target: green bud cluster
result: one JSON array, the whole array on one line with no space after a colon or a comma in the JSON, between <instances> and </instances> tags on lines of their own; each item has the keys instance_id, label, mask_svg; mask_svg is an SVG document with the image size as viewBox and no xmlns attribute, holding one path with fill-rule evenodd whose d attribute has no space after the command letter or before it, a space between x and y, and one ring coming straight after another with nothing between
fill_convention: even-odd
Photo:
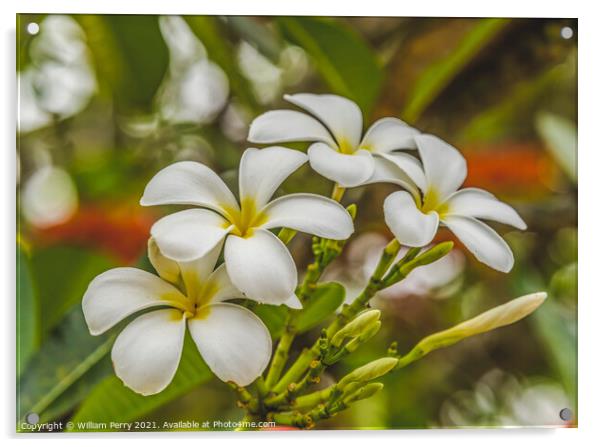
<instances>
[{"instance_id":1,"label":"green bud cluster","mask_svg":"<svg viewBox=\"0 0 602 447\"><path fill-rule=\"evenodd\" d=\"M421 249L417 248L410 249L404 258L394 265L382 281L381 289L388 287L400 281L408 276L415 268L431 264L442 258L450 252L454 245L450 240L439 244L420 254L418 254Z\"/></svg>"}]
</instances>

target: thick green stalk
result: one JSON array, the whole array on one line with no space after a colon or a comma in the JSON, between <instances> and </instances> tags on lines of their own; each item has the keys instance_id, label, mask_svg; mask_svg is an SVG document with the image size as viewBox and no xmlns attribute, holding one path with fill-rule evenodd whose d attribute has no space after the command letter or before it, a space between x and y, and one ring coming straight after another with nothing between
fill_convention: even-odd
<instances>
[{"instance_id":1,"label":"thick green stalk","mask_svg":"<svg viewBox=\"0 0 602 447\"><path fill-rule=\"evenodd\" d=\"M291 346L296 334L296 330L294 326L295 314L289 314L285 328L273 357L269 371L265 381L265 385L269 391L275 384L277 382L288 359L288 354Z\"/></svg>"}]
</instances>

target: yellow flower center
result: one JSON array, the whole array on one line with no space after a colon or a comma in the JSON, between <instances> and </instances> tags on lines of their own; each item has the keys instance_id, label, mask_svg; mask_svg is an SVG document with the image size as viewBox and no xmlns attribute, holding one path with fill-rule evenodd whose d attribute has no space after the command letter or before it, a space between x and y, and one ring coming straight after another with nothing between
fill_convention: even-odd
<instances>
[{"instance_id":1,"label":"yellow flower center","mask_svg":"<svg viewBox=\"0 0 602 447\"><path fill-rule=\"evenodd\" d=\"M219 290L218 284L213 281L208 281L203 284L197 285L191 290L186 290L186 286L181 286L182 293L170 293L161 297L176 308L182 311L187 319L204 319L210 314L210 302Z\"/></svg>"},{"instance_id":2,"label":"yellow flower center","mask_svg":"<svg viewBox=\"0 0 602 447\"><path fill-rule=\"evenodd\" d=\"M441 196L439 192L434 188L430 187L427 191L422 200L422 204L418 203L417 206L424 214L428 214L429 212L434 211L438 213L441 219L448 211L450 206L445 202L441 203Z\"/></svg>"},{"instance_id":3,"label":"yellow flower center","mask_svg":"<svg viewBox=\"0 0 602 447\"><path fill-rule=\"evenodd\" d=\"M357 148L352 145L345 139L341 139L338 141L339 145L338 143L339 152L349 155L355 153L355 152Z\"/></svg>"},{"instance_id":4,"label":"yellow flower center","mask_svg":"<svg viewBox=\"0 0 602 447\"><path fill-rule=\"evenodd\" d=\"M257 210L257 206L253 197L244 197L241 201L241 205L240 210L234 209L232 207L222 206L229 221L228 226L233 224L234 228L230 233L245 238L252 236L253 232L253 228L257 227L263 224L267 221L267 214Z\"/></svg>"}]
</instances>

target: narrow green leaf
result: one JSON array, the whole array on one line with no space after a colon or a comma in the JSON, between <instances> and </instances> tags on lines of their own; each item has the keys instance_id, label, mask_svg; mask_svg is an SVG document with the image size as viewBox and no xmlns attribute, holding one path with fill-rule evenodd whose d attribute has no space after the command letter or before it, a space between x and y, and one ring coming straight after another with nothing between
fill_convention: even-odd
<instances>
[{"instance_id":1,"label":"narrow green leaf","mask_svg":"<svg viewBox=\"0 0 602 447\"><path fill-rule=\"evenodd\" d=\"M315 291L308 300L304 303L304 307L299 316L296 326L299 332L304 332L314 327L327 318L335 313L335 312L345 300L345 289L341 284L334 282L325 283L319 284Z\"/></svg>"},{"instance_id":2,"label":"narrow green leaf","mask_svg":"<svg viewBox=\"0 0 602 447\"><path fill-rule=\"evenodd\" d=\"M67 246L54 246L35 251L32 256L32 271L39 291L40 307L41 313L44 317L41 322L41 329L43 337L51 329L60 322L65 313L73 306L80 302L89 283L95 276L116 265L105 256L85 249Z\"/></svg>"},{"instance_id":3,"label":"narrow green leaf","mask_svg":"<svg viewBox=\"0 0 602 447\"><path fill-rule=\"evenodd\" d=\"M212 16L183 16L192 31L203 44L210 59L221 67L226 73L230 83L230 87L236 96L255 112L259 111L257 100L253 95L251 87L248 81L240 72L238 64L236 60L234 47L227 39L217 18Z\"/></svg>"},{"instance_id":4,"label":"narrow green leaf","mask_svg":"<svg viewBox=\"0 0 602 447\"><path fill-rule=\"evenodd\" d=\"M176 374L172 382L165 390L158 394L150 396L143 396L135 393L128 388L114 375L107 378L96 386L91 392L71 420L75 425L71 431L87 431L83 424L88 421L93 421L98 423L125 422L136 420L193 389L211 378L212 374L202 359L194 343L187 333L181 360ZM107 431L112 430L108 426Z\"/></svg>"},{"instance_id":5,"label":"narrow green leaf","mask_svg":"<svg viewBox=\"0 0 602 447\"><path fill-rule=\"evenodd\" d=\"M369 113L379 95L383 74L382 70L373 51L363 39L350 27L342 22L313 17L281 17L276 20L284 32L285 37L304 49L310 55L314 62L317 70L330 88L336 93L356 101L365 114Z\"/></svg>"},{"instance_id":6,"label":"narrow green leaf","mask_svg":"<svg viewBox=\"0 0 602 447\"><path fill-rule=\"evenodd\" d=\"M577 128L574 122L567 119L551 113L543 112L536 116L536 128L545 143L546 147L559 165L572 181L576 183L577 179Z\"/></svg>"},{"instance_id":7,"label":"narrow green leaf","mask_svg":"<svg viewBox=\"0 0 602 447\"><path fill-rule=\"evenodd\" d=\"M503 100L483 110L468 122L466 126L458 133L458 139L465 143L477 141L481 142L498 140L507 135L510 129L516 126L518 122L523 123L528 119L532 119L531 111L541 98L553 89L555 85L562 82L571 77L575 67L574 57L570 57L566 64L556 66L539 74L533 78L524 80L516 84L504 98Z\"/></svg>"},{"instance_id":8,"label":"narrow green leaf","mask_svg":"<svg viewBox=\"0 0 602 447\"><path fill-rule=\"evenodd\" d=\"M401 118L413 124L423 112L455 77L484 48L510 23L509 19L490 18L478 20L473 28L469 30L456 48L452 49L450 53L443 54L441 58L425 68L423 72L410 91L407 102L401 114Z\"/></svg>"},{"instance_id":9,"label":"narrow green leaf","mask_svg":"<svg viewBox=\"0 0 602 447\"><path fill-rule=\"evenodd\" d=\"M38 347L40 342L39 323L40 317L35 288L31 273L30 260L19 245L17 245L17 262L16 266L17 272L17 333L16 340L17 344L16 348L17 362L17 376L21 373Z\"/></svg>"},{"instance_id":10,"label":"narrow green leaf","mask_svg":"<svg viewBox=\"0 0 602 447\"><path fill-rule=\"evenodd\" d=\"M20 420L28 412L34 412L40 415L41 420L49 420L51 416L59 416L60 412L54 406L57 401L68 392L74 384L78 383L80 391L70 395L70 399L63 399L61 404L63 409L67 408L76 403L82 396L102 375L103 371L97 370L93 380L81 381L85 376L103 360L110 349L112 342L112 337L104 336L94 337L89 334L80 306L76 305L38 351L28 364L17 384L17 414ZM109 372L105 368L104 373Z\"/></svg>"},{"instance_id":11,"label":"narrow green leaf","mask_svg":"<svg viewBox=\"0 0 602 447\"><path fill-rule=\"evenodd\" d=\"M146 15L74 15L76 19L85 32L99 78L107 80L117 103L122 109L130 109L147 112L151 111L154 97L167 71L169 59L168 49L160 32L158 16Z\"/></svg>"}]
</instances>

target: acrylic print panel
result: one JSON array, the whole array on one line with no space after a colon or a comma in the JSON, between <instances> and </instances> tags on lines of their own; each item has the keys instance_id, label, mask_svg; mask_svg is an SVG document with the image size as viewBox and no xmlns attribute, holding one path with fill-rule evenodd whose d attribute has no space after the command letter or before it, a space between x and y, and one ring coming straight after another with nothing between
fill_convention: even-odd
<instances>
[{"instance_id":1,"label":"acrylic print panel","mask_svg":"<svg viewBox=\"0 0 602 447\"><path fill-rule=\"evenodd\" d=\"M17 335L17 431L112 431L366 429L517 427L573 427L577 425L576 384L577 239L576 106L577 21L570 19L150 16L25 14L17 17L18 134Z\"/></svg>"}]
</instances>

